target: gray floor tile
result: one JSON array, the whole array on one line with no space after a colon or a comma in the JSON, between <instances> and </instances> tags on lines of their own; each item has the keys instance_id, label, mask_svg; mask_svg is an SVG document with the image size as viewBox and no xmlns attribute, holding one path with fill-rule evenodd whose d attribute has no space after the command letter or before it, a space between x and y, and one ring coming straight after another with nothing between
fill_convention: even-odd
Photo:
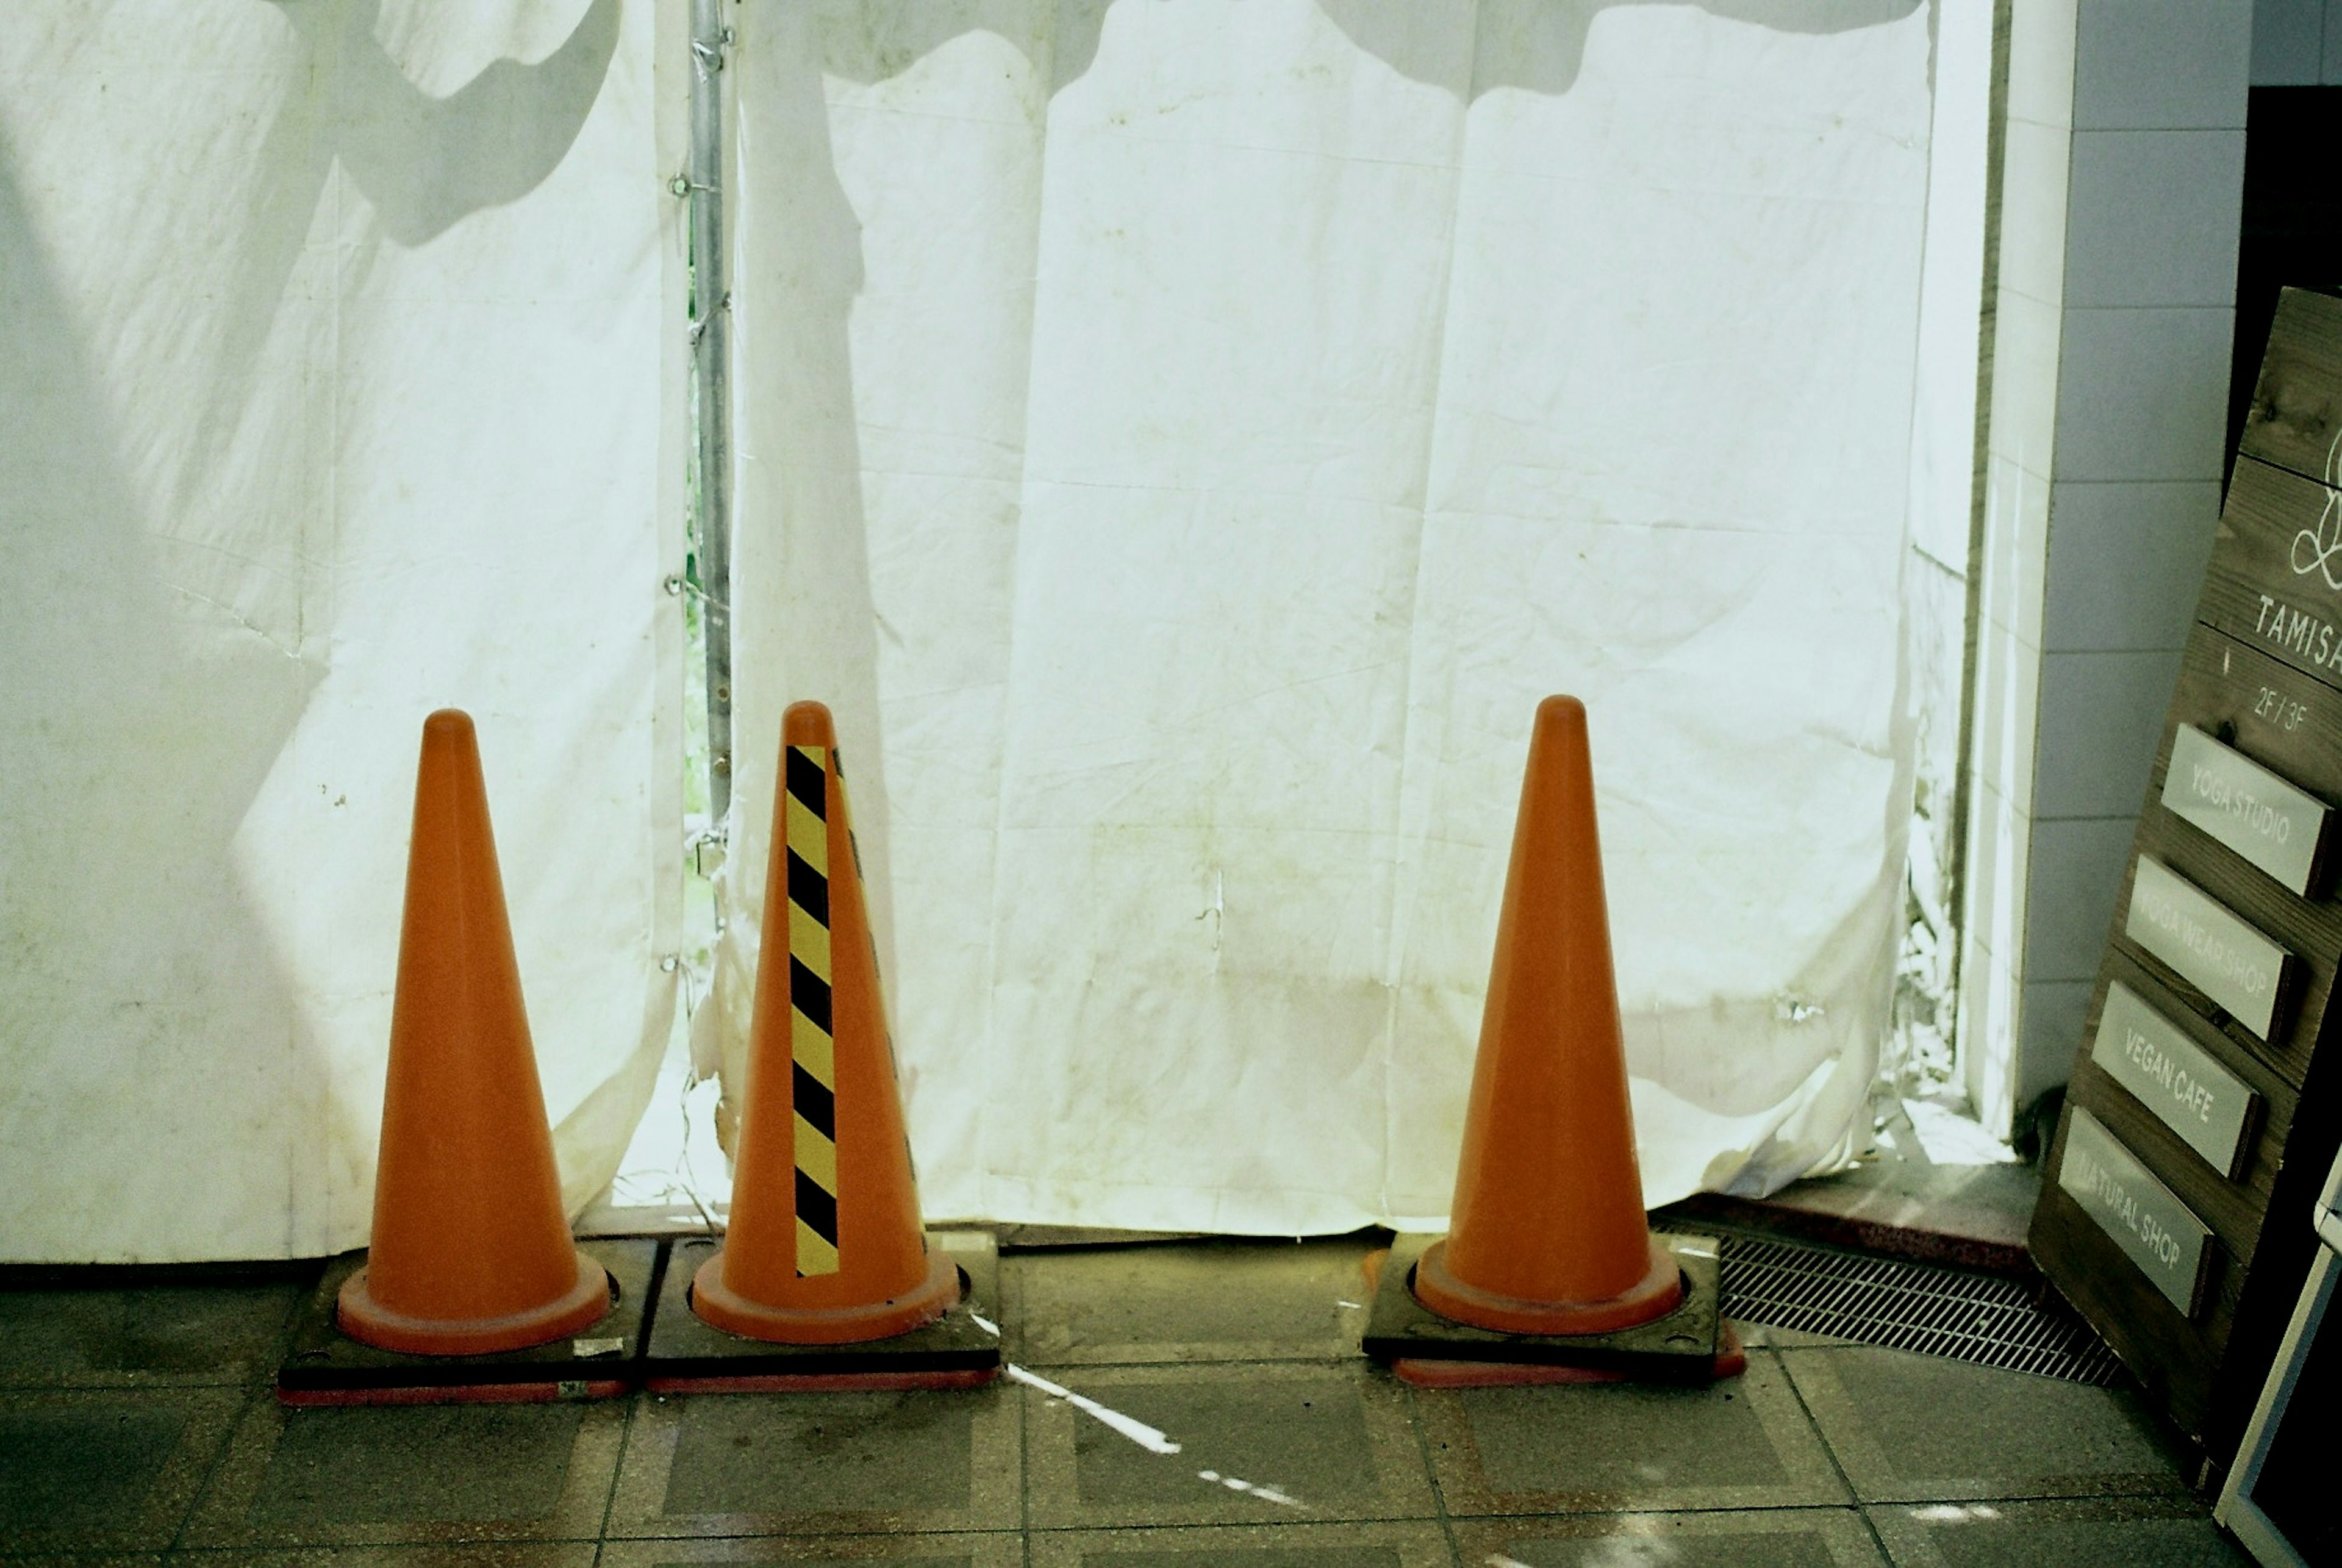
<instances>
[{"instance_id":1,"label":"gray floor tile","mask_svg":"<svg viewBox=\"0 0 2342 1568\"><path fill-rule=\"evenodd\" d=\"M1899 1568L2092 1568L2111 1563L2128 1568L2249 1568L2252 1559L2218 1531L2202 1504L2193 1500L2126 1498L2088 1501L1950 1504L1873 1508L1869 1515Z\"/></svg>"},{"instance_id":2,"label":"gray floor tile","mask_svg":"<svg viewBox=\"0 0 2342 1568\"><path fill-rule=\"evenodd\" d=\"M1156 1454L1063 1402L1007 1383L976 1393L650 1397L607 1404L285 1411L254 1388L278 1355L292 1287L20 1293L0 1295L0 1551L18 1568L598 1568L593 1537L608 1526L607 1568L883 1562L987 1568L1414 1568L1464 1563L1878 1564L1881 1539L1897 1564L2230 1563L2244 1561L2188 1494L2153 1417L2132 1395L1754 1326L1751 1374L1705 1391L1626 1385L1414 1393L1354 1359L1362 1243L1230 1243L1015 1257L1007 1313L1050 1377L1169 1435L1181 1451ZM1840 1466L1869 1509L1849 1508Z\"/></svg>"},{"instance_id":3,"label":"gray floor tile","mask_svg":"<svg viewBox=\"0 0 2342 1568\"><path fill-rule=\"evenodd\" d=\"M624 1405L614 1403L317 1408L288 1411L264 1398L251 1409L190 1521L184 1544L200 1546L286 1546L537 1541L593 1536L603 1525L625 1422Z\"/></svg>"},{"instance_id":4,"label":"gray floor tile","mask_svg":"<svg viewBox=\"0 0 2342 1568\"><path fill-rule=\"evenodd\" d=\"M1773 1354L1753 1352L1746 1375L1696 1388L1630 1383L1418 1393L1416 1397L1444 1503L1451 1515L1686 1511L1844 1504L1849 1496Z\"/></svg>"},{"instance_id":5,"label":"gray floor tile","mask_svg":"<svg viewBox=\"0 0 2342 1568\"><path fill-rule=\"evenodd\" d=\"M1139 1248L1059 1251L1016 1254L1002 1260L1010 1308L1011 1357L1036 1366L1207 1361L1317 1360L1356 1355L1368 1296L1360 1264L1369 1247L1364 1239L1340 1238L1304 1243L1232 1240Z\"/></svg>"},{"instance_id":6,"label":"gray floor tile","mask_svg":"<svg viewBox=\"0 0 2342 1568\"><path fill-rule=\"evenodd\" d=\"M1015 1529L1022 1523L1018 1388L1000 1383L979 1390L923 1393L638 1396L612 1514L613 1536L737 1536L850 1533L883 1533Z\"/></svg>"},{"instance_id":7,"label":"gray floor tile","mask_svg":"<svg viewBox=\"0 0 2342 1568\"><path fill-rule=\"evenodd\" d=\"M842 1535L614 1542L603 1547L599 1568L694 1568L699 1564L843 1564L877 1562L916 1564L922 1568L1025 1568L1026 1553L1023 1534L1014 1532L918 1535Z\"/></svg>"},{"instance_id":8,"label":"gray floor tile","mask_svg":"<svg viewBox=\"0 0 2342 1568\"><path fill-rule=\"evenodd\" d=\"M1427 1518L1436 1511L1398 1385L1361 1363L1267 1363L1097 1369L1064 1375L1071 1390L1158 1430L1181 1446L1176 1453L1154 1453L1064 1402L1032 1393L1026 1406L1030 1487L1029 1521L1036 1528L1277 1523L1300 1515L1320 1519Z\"/></svg>"},{"instance_id":9,"label":"gray floor tile","mask_svg":"<svg viewBox=\"0 0 2342 1568\"><path fill-rule=\"evenodd\" d=\"M284 1329L302 1289L290 1282L241 1286L0 1292L0 1386L85 1387L254 1383L272 1373L281 1350Z\"/></svg>"},{"instance_id":10,"label":"gray floor tile","mask_svg":"<svg viewBox=\"0 0 2342 1568\"><path fill-rule=\"evenodd\" d=\"M1556 1518L1466 1523L1456 1526L1458 1561L1474 1564L1508 1563L1526 1568L1624 1568L1630 1564L1666 1564L1669 1568L1882 1568L1887 1562L1862 1514L1852 1509L1788 1509L1716 1513L1596 1514Z\"/></svg>"},{"instance_id":11,"label":"gray floor tile","mask_svg":"<svg viewBox=\"0 0 2342 1568\"><path fill-rule=\"evenodd\" d=\"M1827 1442L1863 1501L1927 1501L2168 1493L2185 1490L2176 1463L2138 1400L2129 1393L1888 1350L1780 1353Z\"/></svg>"},{"instance_id":12,"label":"gray floor tile","mask_svg":"<svg viewBox=\"0 0 2342 1568\"><path fill-rule=\"evenodd\" d=\"M0 1415L0 1514L15 1529L25 1525L80 1533L95 1530L137 1513L178 1446L186 1423L185 1412L165 1406L121 1404L115 1407L14 1408Z\"/></svg>"},{"instance_id":13,"label":"gray floor tile","mask_svg":"<svg viewBox=\"0 0 2342 1568\"><path fill-rule=\"evenodd\" d=\"M1032 1568L1445 1568L1453 1562L1445 1533L1436 1523L1426 1521L1256 1526L1144 1528L1101 1531L1036 1532L1031 1538Z\"/></svg>"},{"instance_id":14,"label":"gray floor tile","mask_svg":"<svg viewBox=\"0 0 2342 1568\"><path fill-rule=\"evenodd\" d=\"M259 1529L300 1531L350 1522L413 1523L457 1519L505 1522L542 1518L555 1510L566 1482L568 1461L584 1413L575 1405L518 1405L295 1412L271 1457L253 1513Z\"/></svg>"},{"instance_id":15,"label":"gray floor tile","mask_svg":"<svg viewBox=\"0 0 2342 1568\"><path fill-rule=\"evenodd\" d=\"M171 1544L247 1395L231 1388L163 1391L26 1391L0 1394L0 1551L84 1552L160 1548Z\"/></svg>"}]
</instances>

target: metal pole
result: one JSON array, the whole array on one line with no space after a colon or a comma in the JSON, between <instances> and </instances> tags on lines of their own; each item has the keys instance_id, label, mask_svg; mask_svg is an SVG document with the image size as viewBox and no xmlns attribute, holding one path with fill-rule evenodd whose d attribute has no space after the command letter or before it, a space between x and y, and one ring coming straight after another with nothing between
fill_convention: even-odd
<instances>
[{"instance_id":1,"label":"metal pole","mask_svg":"<svg viewBox=\"0 0 2342 1568\"><path fill-rule=\"evenodd\" d=\"M710 821L720 829L727 814L732 785L732 709L729 592L728 292L723 200L724 144L723 72L731 35L724 17L726 0L690 0L693 65L688 181L691 194L692 340L696 424L697 571L705 647Z\"/></svg>"}]
</instances>

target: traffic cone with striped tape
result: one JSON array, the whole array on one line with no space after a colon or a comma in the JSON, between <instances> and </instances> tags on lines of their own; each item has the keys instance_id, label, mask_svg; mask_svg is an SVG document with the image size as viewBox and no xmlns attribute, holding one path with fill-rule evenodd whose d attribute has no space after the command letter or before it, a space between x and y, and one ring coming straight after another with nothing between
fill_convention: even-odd
<instances>
[{"instance_id":1,"label":"traffic cone with striped tape","mask_svg":"<svg viewBox=\"0 0 2342 1568\"><path fill-rule=\"evenodd\" d=\"M401 934L371 1237L365 1263L340 1286L336 1317L341 1333L369 1346L412 1354L478 1356L536 1346L574 1335L610 1313L613 1293L606 1271L571 1241L525 1012L492 834L475 726L467 714L450 708L429 714L424 726Z\"/></svg>"},{"instance_id":2,"label":"traffic cone with striped tape","mask_svg":"<svg viewBox=\"0 0 2342 1568\"><path fill-rule=\"evenodd\" d=\"M1417 1382L1553 1381L1555 1366L1704 1379L1735 1371L1737 1350L1718 1317L1714 1245L1670 1243L1649 1232L1639 1175L1597 839L1586 708L1575 697L1549 696L1538 707L1533 730L1467 1111L1449 1235L1426 1249L1412 1269L1386 1268L1366 1342ZM1441 1363L1453 1361L1547 1369L1472 1378Z\"/></svg>"},{"instance_id":3,"label":"traffic cone with striped tape","mask_svg":"<svg viewBox=\"0 0 2342 1568\"><path fill-rule=\"evenodd\" d=\"M766 938L759 959L732 1208L725 1243L692 1276L691 1310L706 1323L735 1335L776 1344L841 1345L905 1335L942 1319L961 1298L960 1271L947 1255L926 1245L831 713L821 703L798 702L786 711L766 893Z\"/></svg>"}]
</instances>

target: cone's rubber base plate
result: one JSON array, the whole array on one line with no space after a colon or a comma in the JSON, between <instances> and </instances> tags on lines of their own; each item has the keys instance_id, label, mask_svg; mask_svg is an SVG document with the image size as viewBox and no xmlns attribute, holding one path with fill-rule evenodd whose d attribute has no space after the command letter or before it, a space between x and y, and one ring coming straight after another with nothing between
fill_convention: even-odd
<instances>
[{"instance_id":1,"label":"cone's rubber base plate","mask_svg":"<svg viewBox=\"0 0 2342 1568\"><path fill-rule=\"evenodd\" d=\"M1486 1386L1484 1381L1466 1382L1452 1363L1519 1366L1524 1373L1506 1381L1592 1381L1589 1373L1646 1381L1707 1383L1728 1373L1728 1341L1720 1314L1720 1268L1715 1242L1702 1237L1655 1234L1676 1259L1685 1277L1685 1298L1675 1310L1642 1324L1603 1333L1565 1336L1506 1333L1442 1318L1417 1301L1411 1287L1416 1258L1435 1237L1415 1238L1415 1245L1397 1244L1381 1270L1361 1348L1369 1357L1395 1363L1406 1362L1426 1386ZM1530 1373L1536 1368L1565 1369L1578 1375L1566 1378L1556 1373Z\"/></svg>"},{"instance_id":2,"label":"cone's rubber base plate","mask_svg":"<svg viewBox=\"0 0 2342 1568\"><path fill-rule=\"evenodd\" d=\"M1412 1386L1433 1389L1467 1389L1580 1383L1606 1383L1634 1381L1636 1374L1626 1370L1606 1370L1563 1364L1515 1362L1486 1362L1401 1357L1390 1363L1395 1376ZM1711 1376L1719 1382L1746 1373L1747 1362L1745 1348L1728 1320L1720 1325L1719 1347Z\"/></svg>"},{"instance_id":3,"label":"cone's rubber base plate","mask_svg":"<svg viewBox=\"0 0 2342 1568\"><path fill-rule=\"evenodd\" d=\"M363 1250L334 1258L292 1327L289 1353L276 1374L277 1399L287 1405L514 1403L615 1397L635 1383L659 1246L653 1240L584 1240L578 1247L607 1271L618 1295L608 1314L582 1332L536 1346L491 1354L441 1356L402 1353L365 1344L340 1333L335 1310L341 1286L366 1260Z\"/></svg>"},{"instance_id":4,"label":"cone's rubber base plate","mask_svg":"<svg viewBox=\"0 0 2342 1568\"><path fill-rule=\"evenodd\" d=\"M728 1333L699 1319L691 1309L688 1292L696 1273L721 1243L700 1237L673 1242L665 1267L646 1355L639 1370L646 1388L663 1393L889 1391L975 1387L998 1377L1002 1363L998 1333L983 1326L998 1322L997 1262L991 1234L984 1232L936 1232L929 1233L928 1245L950 1257L963 1274L962 1299L942 1318L920 1329L885 1339L846 1344L793 1345L754 1340Z\"/></svg>"}]
</instances>

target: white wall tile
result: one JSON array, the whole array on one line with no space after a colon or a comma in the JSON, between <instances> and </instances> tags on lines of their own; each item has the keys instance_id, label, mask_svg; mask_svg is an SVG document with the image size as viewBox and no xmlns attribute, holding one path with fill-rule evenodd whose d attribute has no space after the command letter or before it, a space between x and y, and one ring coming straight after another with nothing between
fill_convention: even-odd
<instances>
[{"instance_id":1,"label":"white wall tile","mask_svg":"<svg viewBox=\"0 0 2342 1568\"><path fill-rule=\"evenodd\" d=\"M1970 814L1958 1019L1959 1066L1963 1084L1986 1128L2003 1135L2007 1132L2016 1051L2018 976L2015 962L2030 837L2028 820L1987 784L1977 781Z\"/></svg>"},{"instance_id":2,"label":"white wall tile","mask_svg":"<svg viewBox=\"0 0 2342 1568\"><path fill-rule=\"evenodd\" d=\"M1971 803L1963 929L1965 939L1980 950L1997 954L2014 974L2022 952L2022 914L2031 838L2031 819L1983 780L1976 781Z\"/></svg>"},{"instance_id":3,"label":"white wall tile","mask_svg":"<svg viewBox=\"0 0 2342 1568\"><path fill-rule=\"evenodd\" d=\"M2324 0L2254 0L2249 80L2253 85L2315 85L2319 78L2326 5Z\"/></svg>"},{"instance_id":4,"label":"white wall tile","mask_svg":"<svg viewBox=\"0 0 2342 1568\"><path fill-rule=\"evenodd\" d=\"M2252 0L2013 0L1986 515L1962 994L1962 1077L1990 1124L2067 1074L2103 946L2202 569L2221 468L2247 94L2252 58ZM2233 134L2071 137L2067 131Z\"/></svg>"},{"instance_id":5,"label":"white wall tile","mask_svg":"<svg viewBox=\"0 0 2342 1568\"><path fill-rule=\"evenodd\" d=\"M2062 128L2071 125L2078 0L2011 0L2007 113L2011 120Z\"/></svg>"},{"instance_id":6,"label":"white wall tile","mask_svg":"<svg viewBox=\"0 0 2342 1568\"><path fill-rule=\"evenodd\" d=\"M2019 642L2037 650L2043 645L2044 581L2049 530L2051 488L2047 481L2008 458L1996 454L1987 458L1984 552L1978 608L1984 621L2012 632Z\"/></svg>"},{"instance_id":7,"label":"white wall tile","mask_svg":"<svg viewBox=\"0 0 2342 1568\"><path fill-rule=\"evenodd\" d=\"M2009 1134L2015 1081L2018 982L2012 967L1981 947L1973 949L1961 972L1957 1027L1960 1042L1958 1065L1962 1085L1984 1128L2004 1139Z\"/></svg>"},{"instance_id":8,"label":"white wall tile","mask_svg":"<svg viewBox=\"0 0 2342 1568\"><path fill-rule=\"evenodd\" d=\"M2031 812L2035 778L2041 655L2037 650L2003 627L1989 624L1980 629L1977 640L1973 744L1977 777L2020 813Z\"/></svg>"},{"instance_id":9,"label":"white wall tile","mask_svg":"<svg viewBox=\"0 0 2342 1568\"><path fill-rule=\"evenodd\" d=\"M2070 982L2027 982L2023 987L2021 1041L2017 1067L2016 1104L2020 1108L2030 1105L2041 1094L2067 1081L2080 1045L2095 980Z\"/></svg>"},{"instance_id":10,"label":"white wall tile","mask_svg":"<svg viewBox=\"0 0 2342 1568\"><path fill-rule=\"evenodd\" d=\"M2250 67L2252 17L2251 0L2081 0L2077 19L2072 124L2078 129L2242 128Z\"/></svg>"},{"instance_id":11,"label":"white wall tile","mask_svg":"<svg viewBox=\"0 0 2342 1568\"><path fill-rule=\"evenodd\" d=\"M2022 975L2027 984L2050 981L2089 981L2097 973L2127 864L2136 823L2135 816L2087 819L2035 819L2028 863L2027 902Z\"/></svg>"},{"instance_id":12,"label":"white wall tile","mask_svg":"<svg viewBox=\"0 0 2342 1568\"><path fill-rule=\"evenodd\" d=\"M2071 132L2013 120L2007 127L2003 168L1998 287L2054 306L2061 303L2064 295Z\"/></svg>"},{"instance_id":13,"label":"white wall tile","mask_svg":"<svg viewBox=\"0 0 2342 1568\"><path fill-rule=\"evenodd\" d=\"M2060 350L2054 476L2060 480L2217 480L2222 471L2234 309L2136 307L2067 310Z\"/></svg>"},{"instance_id":14,"label":"white wall tile","mask_svg":"<svg viewBox=\"0 0 2342 1568\"><path fill-rule=\"evenodd\" d=\"M2059 365L2064 317L2054 306L2003 288L1997 294L1993 373L1990 393L1989 451L2046 478L2051 474L2056 444Z\"/></svg>"},{"instance_id":15,"label":"white wall tile","mask_svg":"<svg viewBox=\"0 0 2342 1568\"><path fill-rule=\"evenodd\" d=\"M2177 649L2190 630L2216 527L2220 497L2217 481L2152 483L2060 483L2053 493L2042 646L2048 652Z\"/></svg>"},{"instance_id":16,"label":"white wall tile","mask_svg":"<svg viewBox=\"0 0 2342 1568\"><path fill-rule=\"evenodd\" d=\"M2234 305L2246 136L2240 129L2178 131L2078 131L2072 134L2063 303L2069 307L2112 305Z\"/></svg>"},{"instance_id":17,"label":"white wall tile","mask_svg":"<svg viewBox=\"0 0 2342 1568\"><path fill-rule=\"evenodd\" d=\"M2134 816L2141 808L2161 727L2178 674L2180 653L2175 650L2043 654L2037 714L2033 811L2041 818Z\"/></svg>"}]
</instances>

